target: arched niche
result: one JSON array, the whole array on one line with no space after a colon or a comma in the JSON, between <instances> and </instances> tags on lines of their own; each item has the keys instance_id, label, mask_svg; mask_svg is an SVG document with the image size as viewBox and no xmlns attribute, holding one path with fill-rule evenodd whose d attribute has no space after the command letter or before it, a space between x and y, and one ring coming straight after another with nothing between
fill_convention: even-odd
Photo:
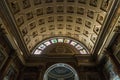
<instances>
[{"instance_id":1,"label":"arched niche","mask_svg":"<svg viewBox=\"0 0 120 80\"><path fill-rule=\"evenodd\" d=\"M48 68L45 72L43 79L44 80L79 80L78 74L77 73L75 69L69 65L64 63L58 63L54 64Z\"/></svg>"}]
</instances>

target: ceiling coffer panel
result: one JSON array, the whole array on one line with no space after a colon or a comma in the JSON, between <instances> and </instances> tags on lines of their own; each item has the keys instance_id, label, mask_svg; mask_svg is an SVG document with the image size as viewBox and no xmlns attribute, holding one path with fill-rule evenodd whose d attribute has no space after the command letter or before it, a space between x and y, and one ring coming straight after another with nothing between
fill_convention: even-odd
<instances>
[{"instance_id":1,"label":"ceiling coffer panel","mask_svg":"<svg viewBox=\"0 0 120 80\"><path fill-rule=\"evenodd\" d=\"M93 49L102 27L102 25L109 10L113 0L6 0L7 4L10 9L16 25L24 42L28 50L31 52L36 45L42 40L49 37L60 36L69 36L74 38L80 41L86 45L90 51L91 53Z\"/></svg>"}]
</instances>

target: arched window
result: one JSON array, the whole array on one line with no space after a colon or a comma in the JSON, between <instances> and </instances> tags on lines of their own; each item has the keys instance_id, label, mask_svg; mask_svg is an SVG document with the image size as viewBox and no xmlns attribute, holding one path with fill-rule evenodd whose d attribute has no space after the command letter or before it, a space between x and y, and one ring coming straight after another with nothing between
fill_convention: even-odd
<instances>
[{"instance_id":1,"label":"arched window","mask_svg":"<svg viewBox=\"0 0 120 80\"><path fill-rule=\"evenodd\" d=\"M38 44L34 50L33 50L32 54L37 55L42 54L45 49L49 46L55 44L62 43L63 44L67 44L74 47L80 54L90 54L89 51L86 46L81 43L78 41L74 39L69 37L70 38L66 37L53 37L55 38L50 38L43 41L39 44Z\"/></svg>"}]
</instances>

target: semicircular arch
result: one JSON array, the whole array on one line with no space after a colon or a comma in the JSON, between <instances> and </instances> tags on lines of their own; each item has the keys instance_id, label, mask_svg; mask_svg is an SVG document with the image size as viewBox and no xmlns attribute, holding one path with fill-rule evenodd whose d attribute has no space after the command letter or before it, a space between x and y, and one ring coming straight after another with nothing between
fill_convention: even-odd
<instances>
[{"instance_id":1,"label":"semicircular arch","mask_svg":"<svg viewBox=\"0 0 120 80\"><path fill-rule=\"evenodd\" d=\"M44 80L48 80L48 73L52 70L58 67L63 67L69 69L74 75L74 80L79 80L78 74L77 73L75 69L69 65L65 63L58 63L54 64L48 68L45 72L43 79ZM62 77L61 76L61 78L62 78Z\"/></svg>"},{"instance_id":2,"label":"semicircular arch","mask_svg":"<svg viewBox=\"0 0 120 80\"><path fill-rule=\"evenodd\" d=\"M32 50L32 54L37 55L41 54L47 47L53 44L61 43L64 44L62 43L67 44L72 46L77 50L79 50L77 51L81 54L90 54L90 53L86 46L80 42L72 38L68 37L52 37L54 38L50 38L43 41L35 47L33 51Z\"/></svg>"}]
</instances>

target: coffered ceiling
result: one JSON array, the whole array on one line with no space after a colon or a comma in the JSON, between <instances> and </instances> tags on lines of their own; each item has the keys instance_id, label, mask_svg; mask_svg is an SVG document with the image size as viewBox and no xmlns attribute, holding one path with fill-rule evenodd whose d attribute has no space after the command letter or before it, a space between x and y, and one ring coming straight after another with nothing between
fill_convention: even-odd
<instances>
[{"instance_id":1,"label":"coffered ceiling","mask_svg":"<svg viewBox=\"0 0 120 80\"><path fill-rule=\"evenodd\" d=\"M91 55L93 52L93 48L94 50L95 45L97 45L97 41L99 38L99 37L103 31L107 16L109 15L109 12L113 6L112 6L115 0L5 0L6 6L8 9L8 10L11 15L12 20L14 23L16 29L19 34L20 38L25 45L25 46L29 53L31 53L35 47L39 43L45 39L51 37L58 36L62 36L71 37L79 41L85 46L86 46L90 53Z\"/></svg>"}]
</instances>

